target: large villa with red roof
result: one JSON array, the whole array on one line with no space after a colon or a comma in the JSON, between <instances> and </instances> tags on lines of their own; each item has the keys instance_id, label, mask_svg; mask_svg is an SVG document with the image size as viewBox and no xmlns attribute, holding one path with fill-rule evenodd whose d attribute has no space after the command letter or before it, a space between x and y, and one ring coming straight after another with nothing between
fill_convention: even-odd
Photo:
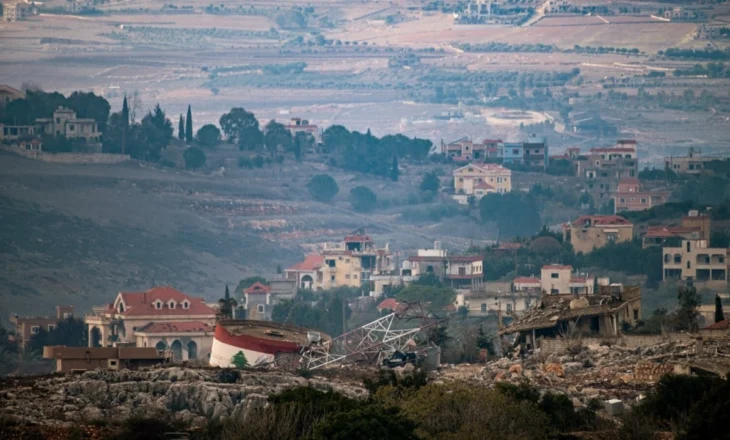
<instances>
[{"instance_id":1,"label":"large villa with red roof","mask_svg":"<svg viewBox=\"0 0 730 440\"><path fill-rule=\"evenodd\" d=\"M141 292L119 292L113 302L105 306L93 308L93 313L84 317L89 330L89 346L112 346L116 344L132 344L142 347L154 346L161 350L171 350L175 360L207 359L210 353L216 316L215 311L204 302L203 298L188 295L168 286L160 286Z\"/></svg>"}]
</instances>

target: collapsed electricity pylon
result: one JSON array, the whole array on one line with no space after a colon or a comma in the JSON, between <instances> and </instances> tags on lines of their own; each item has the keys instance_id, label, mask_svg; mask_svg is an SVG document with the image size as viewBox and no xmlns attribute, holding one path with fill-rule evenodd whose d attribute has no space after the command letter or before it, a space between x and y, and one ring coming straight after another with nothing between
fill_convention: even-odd
<instances>
[{"instance_id":1,"label":"collapsed electricity pylon","mask_svg":"<svg viewBox=\"0 0 730 440\"><path fill-rule=\"evenodd\" d=\"M424 311L419 303L406 305L397 311L371 322L331 340L321 343L315 342L304 348L300 362L300 367L311 370L337 363L348 362L360 362L369 363L380 362L387 355L397 351L404 352L417 352L422 351L424 347L420 347L415 339L418 334L427 329L442 324L446 320L437 317ZM418 324L404 329L398 328L396 323L417 321Z\"/></svg>"}]
</instances>

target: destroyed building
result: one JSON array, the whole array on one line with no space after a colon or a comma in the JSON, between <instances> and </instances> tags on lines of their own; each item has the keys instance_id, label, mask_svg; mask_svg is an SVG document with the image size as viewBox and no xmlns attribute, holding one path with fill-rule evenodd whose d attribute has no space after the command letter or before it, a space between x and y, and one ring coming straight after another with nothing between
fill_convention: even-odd
<instances>
[{"instance_id":1,"label":"destroyed building","mask_svg":"<svg viewBox=\"0 0 730 440\"><path fill-rule=\"evenodd\" d=\"M544 295L534 308L528 311L521 317L499 332L500 336L504 335L517 334L519 340L524 340L532 347L539 348L540 339L572 335L616 336L621 332L621 328L624 323L633 325L641 319L641 289L637 286L610 285L602 286L597 294L580 296L570 294L554 295Z\"/></svg>"}]
</instances>

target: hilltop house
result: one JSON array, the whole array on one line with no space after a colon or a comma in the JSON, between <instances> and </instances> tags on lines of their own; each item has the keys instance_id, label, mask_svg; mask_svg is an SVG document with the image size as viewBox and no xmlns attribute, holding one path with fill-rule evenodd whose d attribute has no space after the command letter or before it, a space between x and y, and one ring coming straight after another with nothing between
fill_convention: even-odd
<instances>
[{"instance_id":1,"label":"hilltop house","mask_svg":"<svg viewBox=\"0 0 730 440\"><path fill-rule=\"evenodd\" d=\"M584 215L571 222L563 225L563 240L571 243L575 252L589 253L595 248L600 248L611 242L620 243L618 242L629 241L633 239L634 228L633 224L621 216L613 215L606 216L594 215Z\"/></svg>"},{"instance_id":2,"label":"hilltop house","mask_svg":"<svg viewBox=\"0 0 730 440\"><path fill-rule=\"evenodd\" d=\"M705 213L700 213L696 210L690 210L688 215L682 217L680 226L649 226L642 238L642 246L646 247L655 245L676 247L680 245L682 239L691 240L702 240L709 241L711 230L711 217Z\"/></svg>"},{"instance_id":3,"label":"hilltop house","mask_svg":"<svg viewBox=\"0 0 730 440\"><path fill-rule=\"evenodd\" d=\"M541 277L539 281L541 291L550 295L568 294L579 295L590 295L594 294L594 287L595 279L584 274L574 274L572 266L566 265L544 265L541 270Z\"/></svg>"},{"instance_id":4,"label":"hilltop house","mask_svg":"<svg viewBox=\"0 0 730 440\"><path fill-rule=\"evenodd\" d=\"M459 168L453 171L455 194L454 198L462 204L468 203L467 197L472 196L477 200L490 193L497 193L501 194L510 192L512 188L511 181L511 170L500 165L485 163L487 164L470 164Z\"/></svg>"},{"instance_id":5,"label":"hilltop house","mask_svg":"<svg viewBox=\"0 0 730 440\"><path fill-rule=\"evenodd\" d=\"M285 126L291 133L294 138L297 133L303 132L312 135L313 139L315 140L315 144L319 145L322 141L321 134L317 125L311 124L309 120L298 118L292 118L289 123L289 124Z\"/></svg>"},{"instance_id":6,"label":"hilltop house","mask_svg":"<svg viewBox=\"0 0 730 440\"><path fill-rule=\"evenodd\" d=\"M296 296L297 286L296 280L291 279L276 279L270 281L270 285L265 285L259 282L257 282L248 288L244 290L245 307L247 311L246 315L246 319L271 321L272 317L272 313L274 306L284 299L292 299Z\"/></svg>"},{"instance_id":7,"label":"hilltop house","mask_svg":"<svg viewBox=\"0 0 730 440\"><path fill-rule=\"evenodd\" d=\"M418 249L417 255L409 257L403 264L401 271L401 276L416 278L431 274L437 277L445 283L457 288L473 288L481 284L483 277L483 258L479 255L449 255L447 251L441 248L441 243L436 241L433 249Z\"/></svg>"},{"instance_id":8,"label":"hilltop house","mask_svg":"<svg viewBox=\"0 0 730 440\"><path fill-rule=\"evenodd\" d=\"M686 174L690 175L699 174L703 172L705 168L705 163L710 161L717 160L715 157L703 156L700 148L696 147L689 147L687 156L670 156L664 158L665 169L670 170L677 174Z\"/></svg>"},{"instance_id":9,"label":"hilltop house","mask_svg":"<svg viewBox=\"0 0 730 440\"><path fill-rule=\"evenodd\" d=\"M2 2L2 21L7 22L14 22L23 20L30 15L37 14L34 4L18 1L16 2Z\"/></svg>"},{"instance_id":10,"label":"hilltop house","mask_svg":"<svg viewBox=\"0 0 730 440\"><path fill-rule=\"evenodd\" d=\"M105 306L93 308L93 313L85 317L85 321L88 326L90 347L110 347L117 343L133 343L142 346L155 346L159 351L170 349L175 360L186 360L200 358L207 359L212 345L212 328L215 324L215 311L205 303L202 298L188 295L168 286L154 288L141 292L119 292L113 302Z\"/></svg>"},{"instance_id":11,"label":"hilltop house","mask_svg":"<svg viewBox=\"0 0 730 440\"><path fill-rule=\"evenodd\" d=\"M476 143L467 137L463 137L448 144L443 144L443 140L441 147L442 153L455 162L469 162L473 161L480 162L492 158L497 158L501 140L485 139L480 143Z\"/></svg>"},{"instance_id":12,"label":"hilltop house","mask_svg":"<svg viewBox=\"0 0 730 440\"><path fill-rule=\"evenodd\" d=\"M26 97L25 92L14 88L7 85L0 85L0 108L8 104L8 103L17 99L22 99Z\"/></svg>"},{"instance_id":13,"label":"hilltop house","mask_svg":"<svg viewBox=\"0 0 730 440\"><path fill-rule=\"evenodd\" d=\"M576 176L584 180L588 187L588 191L597 205L608 202L613 194L618 190L618 184L622 179L638 177L638 157L636 149L636 142L632 140L619 140L615 147L601 148L592 148L589 153L578 156L573 163L575 170Z\"/></svg>"},{"instance_id":14,"label":"hilltop house","mask_svg":"<svg viewBox=\"0 0 730 440\"><path fill-rule=\"evenodd\" d=\"M41 329L50 332L55 328L58 322L73 316L73 306L56 306L56 317L32 317L30 316L22 317L18 315L11 315L10 320L11 324L15 327L15 334L16 340L19 346L23 347L29 342L33 335L39 333Z\"/></svg>"},{"instance_id":15,"label":"hilltop house","mask_svg":"<svg viewBox=\"0 0 730 440\"><path fill-rule=\"evenodd\" d=\"M667 203L670 193L667 191L642 191L640 188L640 182L638 178L626 178L619 181L616 192L612 196L614 203L614 213L618 213L624 211L640 211L644 210Z\"/></svg>"},{"instance_id":16,"label":"hilltop house","mask_svg":"<svg viewBox=\"0 0 730 440\"><path fill-rule=\"evenodd\" d=\"M77 118L75 112L71 109L60 107L53 113L53 118L40 118L35 121L38 128L37 132L49 135L64 136L69 139L83 139L89 143L96 143L100 142L102 133L98 130L98 125L95 119L91 118Z\"/></svg>"},{"instance_id":17,"label":"hilltop house","mask_svg":"<svg viewBox=\"0 0 730 440\"><path fill-rule=\"evenodd\" d=\"M343 241L338 243L327 243L320 254L308 256L305 260L285 270L285 278L296 281L298 287L318 290L324 290L340 286L359 287L369 283L373 275L392 273L395 269L391 260L392 256L387 243L384 247L377 247L371 237L367 235L356 233L345 237Z\"/></svg>"},{"instance_id":18,"label":"hilltop house","mask_svg":"<svg viewBox=\"0 0 730 440\"><path fill-rule=\"evenodd\" d=\"M676 247L662 247L663 261L663 279L694 280L698 286L711 288L726 289L728 278L728 248L714 248L708 247L708 240L681 240L681 245Z\"/></svg>"},{"instance_id":19,"label":"hilltop house","mask_svg":"<svg viewBox=\"0 0 730 440\"><path fill-rule=\"evenodd\" d=\"M523 143L523 162L525 165L534 169L539 169L544 170L548 167L549 160L547 138L543 137L539 138L534 134L530 134L528 141Z\"/></svg>"}]
</instances>

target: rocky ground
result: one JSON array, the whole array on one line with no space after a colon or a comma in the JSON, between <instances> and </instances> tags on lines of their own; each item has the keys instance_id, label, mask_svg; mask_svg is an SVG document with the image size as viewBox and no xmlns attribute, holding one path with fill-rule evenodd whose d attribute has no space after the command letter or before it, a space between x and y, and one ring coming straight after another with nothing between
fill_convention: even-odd
<instances>
[{"instance_id":1,"label":"rocky ground","mask_svg":"<svg viewBox=\"0 0 730 440\"><path fill-rule=\"evenodd\" d=\"M176 416L192 424L202 426L209 419L224 416L244 416L250 409L263 405L269 396L294 387L307 386L324 391L332 390L354 398L363 398L367 393L360 383L321 377L308 379L280 371L238 371L234 370L169 367L140 371L90 371L77 376L64 376L60 375L31 378L7 378L0 383L0 417L9 416L20 422L60 426L86 425L111 420L121 420L139 410L153 411L157 409L175 412Z\"/></svg>"}]
</instances>

